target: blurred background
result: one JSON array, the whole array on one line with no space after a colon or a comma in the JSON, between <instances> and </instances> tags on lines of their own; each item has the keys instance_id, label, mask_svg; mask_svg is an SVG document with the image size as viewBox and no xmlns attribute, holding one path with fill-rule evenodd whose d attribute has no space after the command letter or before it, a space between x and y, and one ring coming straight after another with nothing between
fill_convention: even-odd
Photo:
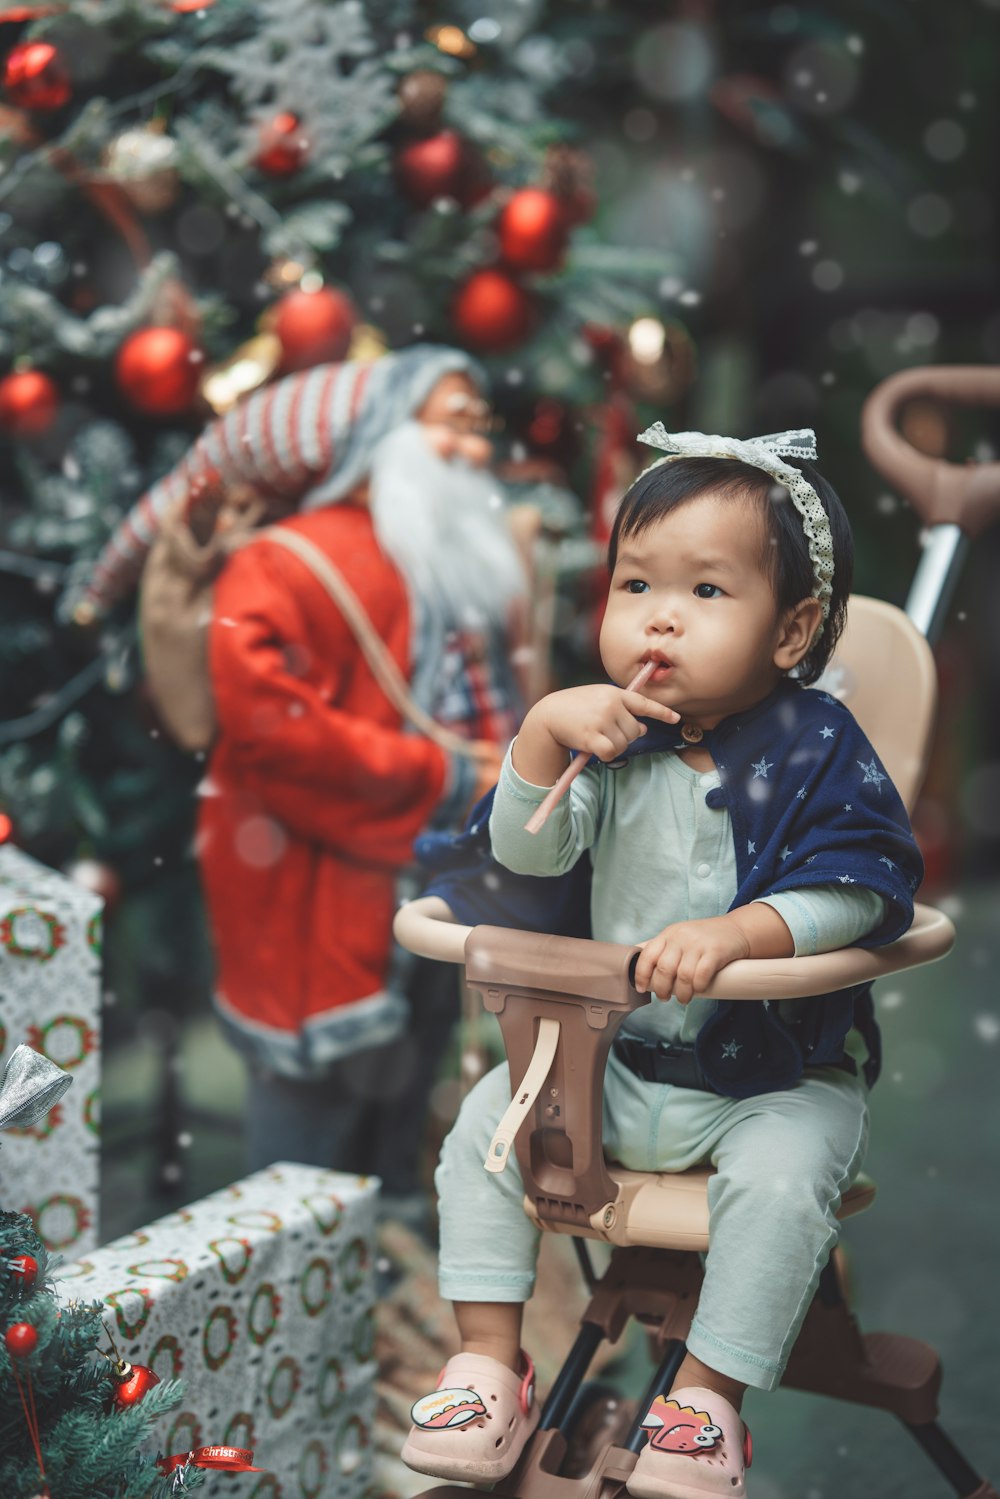
<instances>
[{"instance_id":1,"label":"blurred background","mask_svg":"<svg viewBox=\"0 0 1000 1499\"><path fill-rule=\"evenodd\" d=\"M110 1238L240 1175L243 1073L209 1019L212 966L191 844L200 761L169 743L144 692L131 603L95 632L65 618L58 603L140 493L175 463L208 420L280 373L429 340L473 349L491 372L506 486L541 509L538 621L552 683L591 675L601 550L615 502L642 462L633 438L649 422L744 435L803 425L816 427L822 469L844 498L857 540L856 590L902 604L921 549L920 524L859 449L859 408L881 378L912 365L996 363L1000 354L996 169L1000 59L997 0L842 0L838 5L576 0L84 0L16 5L0 0L0 801L5 836L105 899L104 1234ZM997 1223L990 1211L1000 1125L995 1096L1000 1019L994 981L1000 836L1000 537L994 529L974 546L938 647L941 723L917 826L928 869L923 898L942 902L959 924L957 954L881 997L890 1052L876 1101L873 1173L885 1184L884 1205L851 1231L863 1310L905 1331L936 1337L957 1368L949 1416L983 1461L1000 1458L996 1354L984 1333ZM891 1446L868 1413L815 1417L805 1397L783 1397L755 1471L759 1499L821 1499L884 1462L884 1494L938 1492L916 1456ZM996 457L998 415L915 402L902 413L903 434L918 448L962 463ZM456 1105L454 1058L446 1059L428 1132L428 1168Z\"/></svg>"}]
</instances>

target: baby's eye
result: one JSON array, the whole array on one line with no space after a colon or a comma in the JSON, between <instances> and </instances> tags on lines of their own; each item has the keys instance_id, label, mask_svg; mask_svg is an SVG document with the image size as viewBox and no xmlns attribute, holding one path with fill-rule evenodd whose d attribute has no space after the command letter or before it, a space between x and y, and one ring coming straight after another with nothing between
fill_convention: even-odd
<instances>
[{"instance_id":1,"label":"baby's eye","mask_svg":"<svg viewBox=\"0 0 1000 1499\"><path fill-rule=\"evenodd\" d=\"M635 594L639 594L649 590L649 586L644 580L634 578L627 580L625 587L627 592Z\"/></svg>"},{"instance_id":2,"label":"baby's eye","mask_svg":"<svg viewBox=\"0 0 1000 1499\"><path fill-rule=\"evenodd\" d=\"M721 596L723 591L718 586L707 583L700 583L694 587L694 592L697 597L705 599Z\"/></svg>"}]
</instances>

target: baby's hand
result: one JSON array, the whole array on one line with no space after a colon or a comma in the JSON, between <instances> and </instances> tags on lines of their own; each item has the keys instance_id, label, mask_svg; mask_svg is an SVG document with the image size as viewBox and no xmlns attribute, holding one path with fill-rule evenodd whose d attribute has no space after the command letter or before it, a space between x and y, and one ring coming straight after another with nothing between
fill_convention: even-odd
<instances>
[{"instance_id":1,"label":"baby's hand","mask_svg":"<svg viewBox=\"0 0 1000 1499\"><path fill-rule=\"evenodd\" d=\"M751 956L751 945L748 936L729 915L674 923L643 944L635 972L635 988L641 992L652 991L663 1000L674 995L681 1004L686 1004L697 994L702 993L719 971L730 963Z\"/></svg>"},{"instance_id":2,"label":"baby's hand","mask_svg":"<svg viewBox=\"0 0 1000 1499\"><path fill-rule=\"evenodd\" d=\"M608 684L594 684L552 693L536 705L532 712L556 742L566 749L584 752L606 762L619 757L629 745L646 732L646 726L639 721L640 716L657 718L669 723L678 722L680 714L637 691Z\"/></svg>"}]
</instances>

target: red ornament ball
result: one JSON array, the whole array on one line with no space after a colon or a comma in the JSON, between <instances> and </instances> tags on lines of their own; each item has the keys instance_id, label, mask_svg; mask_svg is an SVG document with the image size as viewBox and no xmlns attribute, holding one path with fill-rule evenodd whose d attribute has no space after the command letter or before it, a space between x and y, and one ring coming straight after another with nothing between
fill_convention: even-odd
<instances>
[{"instance_id":1,"label":"red ornament ball","mask_svg":"<svg viewBox=\"0 0 1000 1499\"><path fill-rule=\"evenodd\" d=\"M25 1290L31 1289L36 1282L39 1268L37 1261L32 1255L25 1253L15 1257L8 1262L13 1276L20 1282L20 1289Z\"/></svg>"},{"instance_id":2,"label":"red ornament ball","mask_svg":"<svg viewBox=\"0 0 1000 1499\"><path fill-rule=\"evenodd\" d=\"M0 428L16 437L34 437L44 434L52 425L60 408L60 394L55 382L47 375L37 370L30 369L13 372L0 380Z\"/></svg>"},{"instance_id":3,"label":"red ornament ball","mask_svg":"<svg viewBox=\"0 0 1000 1499\"><path fill-rule=\"evenodd\" d=\"M15 1359L29 1356L36 1349L38 1342L38 1332L32 1324L25 1322L19 1322L11 1325L4 1334L5 1345L10 1356Z\"/></svg>"},{"instance_id":4,"label":"red ornament ball","mask_svg":"<svg viewBox=\"0 0 1000 1499\"><path fill-rule=\"evenodd\" d=\"M204 355L191 338L179 329L171 327L152 327L140 330L128 336L119 349L115 362L115 375L120 390L131 405L145 413L158 416L176 415L187 411L194 401L202 374Z\"/></svg>"},{"instance_id":5,"label":"red ornament ball","mask_svg":"<svg viewBox=\"0 0 1000 1499\"><path fill-rule=\"evenodd\" d=\"M41 112L57 110L69 101L72 91L69 74L61 55L55 46L47 42L35 41L16 45L7 56L4 67L3 86L11 102L20 107Z\"/></svg>"},{"instance_id":6,"label":"red ornament ball","mask_svg":"<svg viewBox=\"0 0 1000 1499\"><path fill-rule=\"evenodd\" d=\"M497 225L503 261L510 267L524 271L545 271L554 269L562 260L568 236L568 227L564 207L555 195L541 188L525 188L514 193L500 215Z\"/></svg>"},{"instance_id":7,"label":"red ornament ball","mask_svg":"<svg viewBox=\"0 0 1000 1499\"><path fill-rule=\"evenodd\" d=\"M403 192L417 207L426 207L439 198L452 198L464 207L472 206L490 190L489 175L482 159L472 146L454 130L446 130L412 142L401 149L395 159L396 176Z\"/></svg>"},{"instance_id":8,"label":"red ornament ball","mask_svg":"<svg viewBox=\"0 0 1000 1499\"><path fill-rule=\"evenodd\" d=\"M309 152L309 141L298 116L290 112L284 111L277 114L261 128L259 139L259 149L253 161L258 169L271 178L283 178L293 176L307 160Z\"/></svg>"},{"instance_id":9,"label":"red ornament ball","mask_svg":"<svg viewBox=\"0 0 1000 1499\"><path fill-rule=\"evenodd\" d=\"M281 342L283 353L281 367L285 372L304 369L323 362L341 360L347 352L356 321L355 307L345 294L331 287L321 287L314 291L298 289L288 292L276 304L272 313L272 328Z\"/></svg>"},{"instance_id":10,"label":"red ornament ball","mask_svg":"<svg viewBox=\"0 0 1000 1499\"><path fill-rule=\"evenodd\" d=\"M452 306L452 319L456 330L464 342L485 352L498 352L517 345L528 335L534 318L534 307L530 295L515 281L501 270L486 269L474 273L460 288Z\"/></svg>"},{"instance_id":11,"label":"red ornament ball","mask_svg":"<svg viewBox=\"0 0 1000 1499\"><path fill-rule=\"evenodd\" d=\"M152 1388L160 1382L159 1376L147 1367L121 1361L114 1366L114 1372L117 1384L113 1397L113 1406L119 1410L124 1410L139 1403Z\"/></svg>"}]
</instances>

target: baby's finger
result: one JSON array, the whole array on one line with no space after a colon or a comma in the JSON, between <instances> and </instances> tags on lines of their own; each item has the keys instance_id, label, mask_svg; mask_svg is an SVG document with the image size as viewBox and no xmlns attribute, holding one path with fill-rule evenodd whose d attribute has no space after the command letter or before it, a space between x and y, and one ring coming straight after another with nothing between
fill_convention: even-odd
<instances>
[{"instance_id":1,"label":"baby's finger","mask_svg":"<svg viewBox=\"0 0 1000 1499\"><path fill-rule=\"evenodd\" d=\"M639 692L625 692L622 698L622 703L628 711L637 717L645 717L656 718L668 723L674 723L679 721L681 716L676 710L645 696Z\"/></svg>"}]
</instances>

